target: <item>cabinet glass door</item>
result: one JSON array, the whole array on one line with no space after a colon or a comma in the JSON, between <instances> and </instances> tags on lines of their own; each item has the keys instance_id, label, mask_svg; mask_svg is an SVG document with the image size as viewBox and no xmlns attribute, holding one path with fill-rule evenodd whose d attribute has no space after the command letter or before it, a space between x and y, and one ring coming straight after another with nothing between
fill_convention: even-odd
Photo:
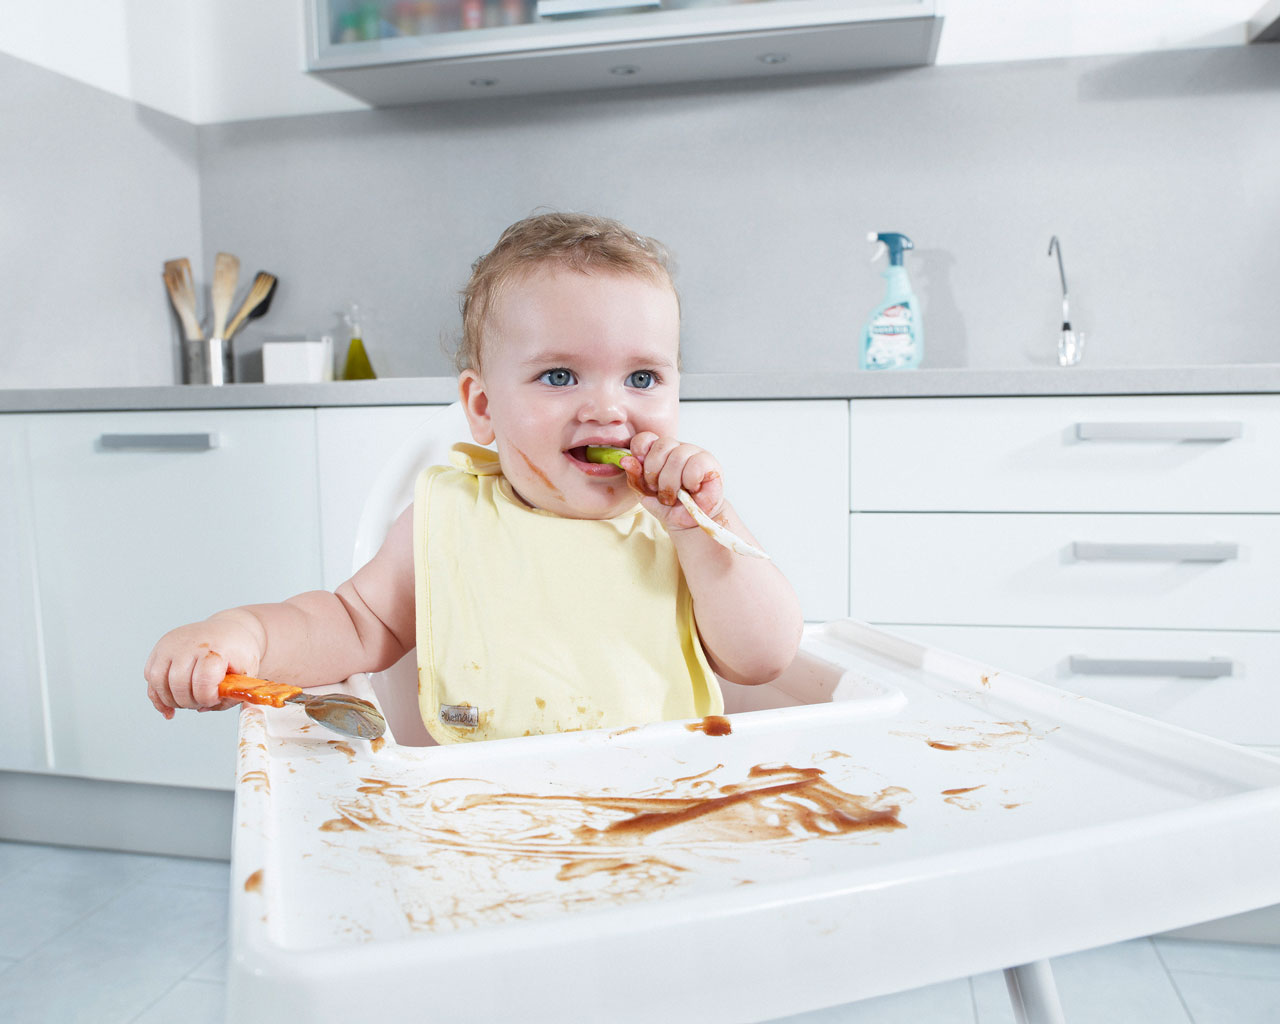
<instances>
[{"instance_id":1,"label":"cabinet glass door","mask_svg":"<svg viewBox=\"0 0 1280 1024\"><path fill-rule=\"evenodd\" d=\"M596 45L640 39L687 38L727 31L764 31L905 17L934 15L934 0L311 0L312 68L336 67L354 63L420 59L457 52L507 52L587 44Z\"/></svg>"}]
</instances>

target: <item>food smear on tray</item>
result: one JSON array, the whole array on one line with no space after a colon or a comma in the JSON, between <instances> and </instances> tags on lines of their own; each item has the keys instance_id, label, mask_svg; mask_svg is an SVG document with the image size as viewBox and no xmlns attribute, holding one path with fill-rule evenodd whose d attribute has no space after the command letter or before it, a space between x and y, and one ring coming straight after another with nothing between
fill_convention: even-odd
<instances>
[{"instance_id":1,"label":"food smear on tray","mask_svg":"<svg viewBox=\"0 0 1280 1024\"><path fill-rule=\"evenodd\" d=\"M837 841L874 842L906 826L899 815L912 796L906 789L888 785L871 794L849 793L835 785L821 768L761 763L735 778L721 765L635 793L509 792L496 784L475 778L443 778L420 784L368 776L332 806L337 816L317 824L327 843L350 844L383 860L402 913L412 930L448 930L661 897L695 876L715 876L737 885L756 880L748 869L733 875L748 848L770 856L804 859L804 843Z\"/></svg>"}]
</instances>

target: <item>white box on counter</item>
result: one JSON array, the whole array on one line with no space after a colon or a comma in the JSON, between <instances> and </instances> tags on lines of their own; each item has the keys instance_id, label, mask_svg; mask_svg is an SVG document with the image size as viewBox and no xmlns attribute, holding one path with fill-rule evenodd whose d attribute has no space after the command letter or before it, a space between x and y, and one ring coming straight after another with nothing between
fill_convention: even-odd
<instances>
[{"instance_id":1,"label":"white box on counter","mask_svg":"<svg viewBox=\"0 0 1280 1024\"><path fill-rule=\"evenodd\" d=\"M272 341L264 342L262 347L263 379L265 383L304 383L334 380L333 347L332 337L326 336L319 341L305 340Z\"/></svg>"}]
</instances>

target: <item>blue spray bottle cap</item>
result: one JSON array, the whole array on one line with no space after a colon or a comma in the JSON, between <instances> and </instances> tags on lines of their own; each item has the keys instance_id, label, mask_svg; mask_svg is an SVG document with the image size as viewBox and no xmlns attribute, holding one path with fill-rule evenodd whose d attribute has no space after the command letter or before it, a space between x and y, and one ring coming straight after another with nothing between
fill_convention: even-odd
<instances>
[{"instance_id":1,"label":"blue spray bottle cap","mask_svg":"<svg viewBox=\"0 0 1280 1024\"><path fill-rule=\"evenodd\" d=\"M888 251L890 266L903 266L903 258L905 250L914 248L912 241L904 234L892 232L885 232L877 233L873 232L868 235L868 240L879 243L872 259L873 261L880 256L882 251Z\"/></svg>"}]
</instances>

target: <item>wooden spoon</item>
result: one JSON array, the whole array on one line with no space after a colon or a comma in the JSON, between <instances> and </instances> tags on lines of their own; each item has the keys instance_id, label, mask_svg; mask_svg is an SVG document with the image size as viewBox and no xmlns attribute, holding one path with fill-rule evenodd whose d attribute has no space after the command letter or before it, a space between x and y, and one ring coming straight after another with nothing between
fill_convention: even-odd
<instances>
[{"instance_id":1,"label":"wooden spoon","mask_svg":"<svg viewBox=\"0 0 1280 1024\"><path fill-rule=\"evenodd\" d=\"M196 313L195 291L189 261L185 258L165 261L163 274L163 278L172 303L180 319L186 340L201 340L203 336Z\"/></svg>"},{"instance_id":2,"label":"wooden spoon","mask_svg":"<svg viewBox=\"0 0 1280 1024\"><path fill-rule=\"evenodd\" d=\"M225 338L225 330L238 279L240 264L238 258L231 254L220 252L216 255L214 277L211 294L213 322L212 329L214 338Z\"/></svg>"},{"instance_id":3,"label":"wooden spoon","mask_svg":"<svg viewBox=\"0 0 1280 1024\"><path fill-rule=\"evenodd\" d=\"M258 271L246 298L228 326L224 337L229 340L245 321L265 314L269 306L277 284L277 278L264 271Z\"/></svg>"}]
</instances>

